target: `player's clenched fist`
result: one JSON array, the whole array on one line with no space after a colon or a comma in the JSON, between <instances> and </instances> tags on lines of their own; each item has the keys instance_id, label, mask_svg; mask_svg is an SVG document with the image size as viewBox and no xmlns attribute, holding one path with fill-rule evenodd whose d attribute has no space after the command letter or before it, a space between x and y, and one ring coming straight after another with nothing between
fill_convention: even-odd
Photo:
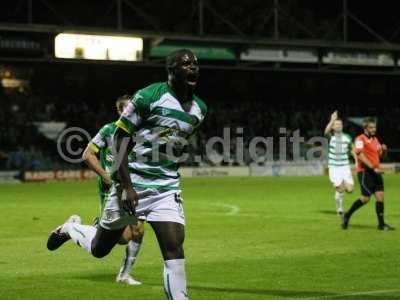
<instances>
[{"instance_id":1,"label":"player's clenched fist","mask_svg":"<svg viewBox=\"0 0 400 300\"><path fill-rule=\"evenodd\" d=\"M130 187L130 188L123 189L121 197L122 207L125 211L127 211L129 215L135 215L135 208L138 204L138 195L134 189Z\"/></svg>"},{"instance_id":2,"label":"player's clenched fist","mask_svg":"<svg viewBox=\"0 0 400 300\"><path fill-rule=\"evenodd\" d=\"M102 179L105 185L109 188L111 186L112 182L112 181L111 177L107 174L103 176L102 175Z\"/></svg>"}]
</instances>

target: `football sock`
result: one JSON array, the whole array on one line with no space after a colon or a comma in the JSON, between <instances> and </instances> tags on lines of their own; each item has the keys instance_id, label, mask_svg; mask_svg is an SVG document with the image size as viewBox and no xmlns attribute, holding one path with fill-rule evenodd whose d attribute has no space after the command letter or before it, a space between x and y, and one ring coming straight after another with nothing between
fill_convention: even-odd
<instances>
[{"instance_id":1,"label":"football sock","mask_svg":"<svg viewBox=\"0 0 400 300\"><path fill-rule=\"evenodd\" d=\"M338 212L342 212L343 210L343 193L341 192L336 191L335 195L336 207L336 211Z\"/></svg>"},{"instance_id":2,"label":"football sock","mask_svg":"<svg viewBox=\"0 0 400 300\"><path fill-rule=\"evenodd\" d=\"M84 225L71 223L66 225L64 229L63 227L63 231L68 233L73 241L79 246L83 247L85 249L90 253L91 253L91 244L94 237L96 233L96 227L87 225Z\"/></svg>"},{"instance_id":3,"label":"football sock","mask_svg":"<svg viewBox=\"0 0 400 300\"><path fill-rule=\"evenodd\" d=\"M359 199L355 201L352 205L348 212L346 213L346 217L349 218L350 218L353 213L365 204L360 200L362 199Z\"/></svg>"},{"instance_id":4,"label":"football sock","mask_svg":"<svg viewBox=\"0 0 400 300\"><path fill-rule=\"evenodd\" d=\"M122 277L128 276L132 269L141 246L142 245L131 240L126 247L125 253L125 257L121 268L119 274Z\"/></svg>"},{"instance_id":5,"label":"football sock","mask_svg":"<svg viewBox=\"0 0 400 300\"><path fill-rule=\"evenodd\" d=\"M378 220L379 227L380 226L384 226L385 222L384 221L384 203L382 202L377 201L376 204L376 212Z\"/></svg>"},{"instance_id":6,"label":"football sock","mask_svg":"<svg viewBox=\"0 0 400 300\"><path fill-rule=\"evenodd\" d=\"M185 259L176 259L174 260L168 260L164 261L164 286L165 292L167 296L167 299L182 300L187 300L188 298L186 286L185 261Z\"/></svg>"}]
</instances>

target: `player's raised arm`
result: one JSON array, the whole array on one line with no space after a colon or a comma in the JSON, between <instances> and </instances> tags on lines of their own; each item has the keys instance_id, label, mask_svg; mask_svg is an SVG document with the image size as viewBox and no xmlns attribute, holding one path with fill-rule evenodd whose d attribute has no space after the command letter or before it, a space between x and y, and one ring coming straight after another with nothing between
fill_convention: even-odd
<instances>
[{"instance_id":1,"label":"player's raised arm","mask_svg":"<svg viewBox=\"0 0 400 300\"><path fill-rule=\"evenodd\" d=\"M336 111L334 111L331 116L331 118L325 129L324 134L325 135L329 135L331 133L334 122L337 120L338 116L338 112Z\"/></svg>"},{"instance_id":2,"label":"player's raised arm","mask_svg":"<svg viewBox=\"0 0 400 300\"><path fill-rule=\"evenodd\" d=\"M92 142L90 142L87 146L84 152L82 157L87 165L92 170L101 177L106 185L111 185L111 180L110 176L107 172L101 165L97 155L99 151L100 150L98 146Z\"/></svg>"}]
</instances>

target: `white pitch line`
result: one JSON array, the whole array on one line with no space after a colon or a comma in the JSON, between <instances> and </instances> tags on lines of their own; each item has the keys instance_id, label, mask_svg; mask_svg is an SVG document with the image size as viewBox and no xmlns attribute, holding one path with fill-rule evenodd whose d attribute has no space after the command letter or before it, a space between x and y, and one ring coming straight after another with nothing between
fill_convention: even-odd
<instances>
[{"instance_id":1,"label":"white pitch line","mask_svg":"<svg viewBox=\"0 0 400 300\"><path fill-rule=\"evenodd\" d=\"M344 298L354 296L366 295L379 294L384 294L389 293L396 292L400 291L399 289L394 289L390 290L379 290L371 291L359 292L344 294L320 296L316 297L304 298L290 298L294 300L295 299L300 300L298 299L307 300L322 300L327 299Z\"/></svg>"},{"instance_id":2,"label":"white pitch line","mask_svg":"<svg viewBox=\"0 0 400 300\"><path fill-rule=\"evenodd\" d=\"M236 205L227 204L223 203L216 203L213 205L220 207L228 209L228 212L224 213L226 215L231 216L238 215L240 212L240 207Z\"/></svg>"}]
</instances>

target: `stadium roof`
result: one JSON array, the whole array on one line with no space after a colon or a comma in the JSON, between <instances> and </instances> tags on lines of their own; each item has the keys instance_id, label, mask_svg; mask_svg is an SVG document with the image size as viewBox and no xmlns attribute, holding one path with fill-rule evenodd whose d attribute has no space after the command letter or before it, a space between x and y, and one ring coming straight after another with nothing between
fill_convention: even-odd
<instances>
[{"instance_id":1,"label":"stadium roof","mask_svg":"<svg viewBox=\"0 0 400 300\"><path fill-rule=\"evenodd\" d=\"M207 0L191 1L178 0L173 2L150 0L139 4L131 0L66 1L34 0L21 0L17 1L2 1L0 8L2 12L0 19L0 38L2 32L25 32L51 34L66 32L101 34L136 35L146 38L153 45L165 40L209 43L210 45L223 44L233 48L236 56L252 47L277 47L283 51L298 47L313 50L319 58L318 65L311 66L311 70L331 72L334 67L320 68L322 55L332 50L343 50L387 51L393 57L394 67L397 67L397 59L400 48L400 20L394 14L396 4L389 2L379 5L375 3L339 1L307 1L287 0L211 1ZM244 63L236 62L235 68L271 68L262 63ZM397 75L397 70L383 70ZM338 66L336 71L341 71L344 67ZM147 63L158 64L156 60Z\"/></svg>"}]
</instances>

